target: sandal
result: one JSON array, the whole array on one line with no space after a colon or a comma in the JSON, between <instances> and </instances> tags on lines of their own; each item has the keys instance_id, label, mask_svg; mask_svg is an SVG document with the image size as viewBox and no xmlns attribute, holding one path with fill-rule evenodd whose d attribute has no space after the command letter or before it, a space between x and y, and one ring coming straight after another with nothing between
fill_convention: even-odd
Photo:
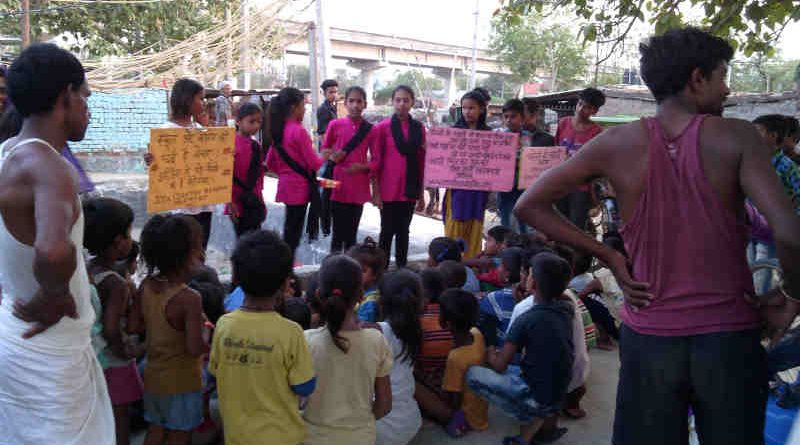
<instances>
[{"instance_id":1,"label":"sandal","mask_svg":"<svg viewBox=\"0 0 800 445\"><path fill-rule=\"evenodd\" d=\"M457 410L453 415L450 421L446 427L446 432L450 437L455 438L459 438L463 436L468 431L469 427L466 421L465 414L462 410Z\"/></svg>"}]
</instances>

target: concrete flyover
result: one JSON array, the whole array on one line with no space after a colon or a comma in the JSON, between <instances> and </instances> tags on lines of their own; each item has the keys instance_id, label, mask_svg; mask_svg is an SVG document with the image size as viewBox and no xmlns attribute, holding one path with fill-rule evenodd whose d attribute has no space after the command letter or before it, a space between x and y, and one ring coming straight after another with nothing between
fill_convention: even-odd
<instances>
[{"instance_id":1,"label":"concrete flyover","mask_svg":"<svg viewBox=\"0 0 800 445\"><path fill-rule=\"evenodd\" d=\"M350 66L361 70L363 79L368 81L373 71L389 65L398 65L410 68L432 68L435 75L442 77L445 81L447 90L451 92L455 90L454 78L457 71L470 72L472 60L472 47L425 41L411 38L330 27L331 57L348 61ZM495 56L487 49L477 49L476 72L484 74L512 74L507 68L501 65ZM309 56L309 39L295 38L285 49L286 53ZM288 34L298 34L297 38L309 30L308 24L290 22L284 24Z\"/></svg>"}]
</instances>

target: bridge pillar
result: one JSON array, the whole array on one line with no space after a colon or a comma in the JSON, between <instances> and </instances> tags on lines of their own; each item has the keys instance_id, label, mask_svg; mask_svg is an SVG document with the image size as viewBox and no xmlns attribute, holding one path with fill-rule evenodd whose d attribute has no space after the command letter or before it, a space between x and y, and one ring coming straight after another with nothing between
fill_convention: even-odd
<instances>
[{"instance_id":1,"label":"bridge pillar","mask_svg":"<svg viewBox=\"0 0 800 445\"><path fill-rule=\"evenodd\" d=\"M459 99L456 97L457 91L456 73L457 69L455 66L451 68L434 68L433 71L434 75L443 78L445 83L445 89L447 92L447 105L448 107Z\"/></svg>"},{"instance_id":2,"label":"bridge pillar","mask_svg":"<svg viewBox=\"0 0 800 445\"><path fill-rule=\"evenodd\" d=\"M374 75L375 71L379 70L388 66L387 62L377 61L349 61L347 66L360 70L360 80L359 78L360 85L366 90L368 106L374 105L373 101L374 99L374 81L375 83Z\"/></svg>"}]
</instances>

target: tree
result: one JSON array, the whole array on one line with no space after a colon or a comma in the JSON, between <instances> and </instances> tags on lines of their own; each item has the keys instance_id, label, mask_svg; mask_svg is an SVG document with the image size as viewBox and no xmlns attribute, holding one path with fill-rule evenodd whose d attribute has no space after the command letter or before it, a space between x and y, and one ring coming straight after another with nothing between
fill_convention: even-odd
<instances>
[{"instance_id":1,"label":"tree","mask_svg":"<svg viewBox=\"0 0 800 445\"><path fill-rule=\"evenodd\" d=\"M64 43L71 45L74 51L80 51L89 56L124 55L141 51L153 52L167 47L213 25L224 22L225 6L233 0L181 0L129 3L96 1L88 2L51 3L44 0L31 0L31 32L34 40L58 36L62 36ZM21 0L0 0L0 11L16 11L0 15L0 28L7 34L19 35L21 31L20 16Z\"/></svg>"},{"instance_id":2,"label":"tree","mask_svg":"<svg viewBox=\"0 0 800 445\"><path fill-rule=\"evenodd\" d=\"M477 83L488 90L492 98L492 102L503 103L509 99L516 97L521 84L516 82L504 75L496 74L492 74Z\"/></svg>"},{"instance_id":3,"label":"tree","mask_svg":"<svg viewBox=\"0 0 800 445\"><path fill-rule=\"evenodd\" d=\"M799 65L797 60L790 61L764 57L759 54L746 60L740 61L732 61L730 69L731 74L730 87L734 92L746 92L779 93L793 90L795 86L793 77L795 68Z\"/></svg>"},{"instance_id":4,"label":"tree","mask_svg":"<svg viewBox=\"0 0 800 445\"><path fill-rule=\"evenodd\" d=\"M774 55L774 43L789 22L800 20L800 11L795 0L586 0L503 0L502 6L496 13L500 20L507 24L513 25L522 22L527 15L534 11L539 13L557 11L562 14L564 10L572 10L582 21L582 34L585 40L613 44L604 58L611 57L630 32L636 22L644 22L648 16L657 34L686 24L688 20L684 12L693 7L703 15L697 24L718 36L728 39L748 56L758 52Z\"/></svg>"},{"instance_id":5,"label":"tree","mask_svg":"<svg viewBox=\"0 0 800 445\"><path fill-rule=\"evenodd\" d=\"M442 80L436 77L429 76L425 76L423 72L419 70L413 70L404 72L398 75L396 79L384 87L376 91L375 96L375 103L385 103L390 100L392 92L397 85L407 85L414 89L419 95L418 99L430 96L432 91L436 90L440 90L444 88L444 84Z\"/></svg>"},{"instance_id":6,"label":"tree","mask_svg":"<svg viewBox=\"0 0 800 445\"><path fill-rule=\"evenodd\" d=\"M519 83L532 81L539 73L548 73L551 80L551 89L556 90L564 89L579 85L588 65L586 53L581 41L567 27L560 25L545 26L538 14L529 14L516 21L497 19L493 21L490 47L498 56L500 62L512 71L511 79Z\"/></svg>"},{"instance_id":7,"label":"tree","mask_svg":"<svg viewBox=\"0 0 800 445\"><path fill-rule=\"evenodd\" d=\"M310 83L310 71L308 66L298 65L289 65L287 68L287 85L300 89L311 88Z\"/></svg>"}]
</instances>

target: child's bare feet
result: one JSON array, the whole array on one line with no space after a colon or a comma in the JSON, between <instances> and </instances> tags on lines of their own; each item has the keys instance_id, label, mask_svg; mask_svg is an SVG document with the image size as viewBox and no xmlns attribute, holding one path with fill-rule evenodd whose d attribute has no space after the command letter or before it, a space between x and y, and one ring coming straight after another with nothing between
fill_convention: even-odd
<instances>
[{"instance_id":1,"label":"child's bare feet","mask_svg":"<svg viewBox=\"0 0 800 445\"><path fill-rule=\"evenodd\" d=\"M580 419L586 417L587 414L583 409L579 408L566 408L563 410L563 414L568 417L574 419Z\"/></svg>"}]
</instances>

